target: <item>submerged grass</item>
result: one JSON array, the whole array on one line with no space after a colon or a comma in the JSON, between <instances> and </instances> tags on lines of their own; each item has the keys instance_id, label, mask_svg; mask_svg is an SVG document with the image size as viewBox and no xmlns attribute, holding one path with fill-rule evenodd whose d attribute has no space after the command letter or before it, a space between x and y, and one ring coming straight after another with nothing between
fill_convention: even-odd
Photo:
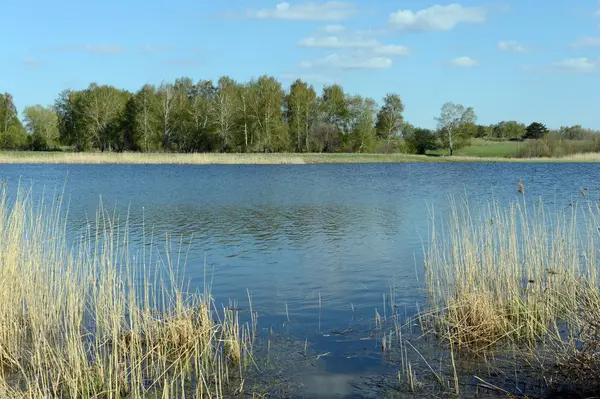
<instances>
[{"instance_id":1,"label":"submerged grass","mask_svg":"<svg viewBox=\"0 0 600 399\"><path fill-rule=\"evenodd\" d=\"M63 398L230 397L243 389L242 366L252 354L251 326L241 325L234 311L217 312L208 285L202 293L188 293L178 277L178 263L168 256L157 256L152 249L132 250L128 242L127 229L120 228L118 219L100 209L94 223L76 246L67 245L66 219L59 203L34 205L29 193L21 188L16 198L9 198L3 188L0 197L0 336L0 397L13 398L59 397Z\"/></svg>"},{"instance_id":2,"label":"submerged grass","mask_svg":"<svg viewBox=\"0 0 600 399\"><path fill-rule=\"evenodd\" d=\"M584 198L583 205L575 205L562 212L547 213L540 202L529 206L524 198L506 207L491 202L482 213L475 212L468 202L452 199L452 211L448 221L439 224L432 215L429 250L425 253L426 283L430 308L422 314L424 324L455 349L483 355L497 349L512 347L534 355L550 354L542 364L548 374L544 376L552 385L576 387L577 392L600 388L600 288L598 284L598 260L600 221L600 208L598 203Z\"/></svg>"},{"instance_id":3,"label":"submerged grass","mask_svg":"<svg viewBox=\"0 0 600 399\"><path fill-rule=\"evenodd\" d=\"M600 154L579 154L566 157L554 158L510 158L495 156L495 154L480 154L476 156L432 156L401 154L310 154L284 153L258 154L227 154L207 153L185 154L163 153L98 153L48 152L26 152L0 151L0 164L304 164L327 163L389 163L412 162L556 162L600 162Z\"/></svg>"}]
</instances>

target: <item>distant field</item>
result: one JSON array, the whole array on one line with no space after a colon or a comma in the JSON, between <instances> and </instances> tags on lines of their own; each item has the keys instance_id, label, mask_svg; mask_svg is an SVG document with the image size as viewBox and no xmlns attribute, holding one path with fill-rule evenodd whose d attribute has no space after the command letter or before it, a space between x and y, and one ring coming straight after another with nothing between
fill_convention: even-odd
<instances>
[{"instance_id":1,"label":"distant field","mask_svg":"<svg viewBox=\"0 0 600 399\"><path fill-rule=\"evenodd\" d=\"M406 162L600 162L600 154L582 154L561 158L510 158L518 149L519 143L506 142L500 143L475 141L473 145L455 153L457 154L451 157L441 153L425 156L402 154L296 154L292 153L272 154L172 154L150 153L81 153L59 152L0 152L0 164L306 164L329 163L383 163Z\"/></svg>"},{"instance_id":2,"label":"distant field","mask_svg":"<svg viewBox=\"0 0 600 399\"><path fill-rule=\"evenodd\" d=\"M455 155L475 157L490 157L494 158L498 157L503 158L507 157L509 158L517 156L521 147L524 146L524 142L508 141L491 141L480 139L471 139L471 145L455 151ZM447 150L430 151L431 155L449 155L449 151Z\"/></svg>"}]
</instances>

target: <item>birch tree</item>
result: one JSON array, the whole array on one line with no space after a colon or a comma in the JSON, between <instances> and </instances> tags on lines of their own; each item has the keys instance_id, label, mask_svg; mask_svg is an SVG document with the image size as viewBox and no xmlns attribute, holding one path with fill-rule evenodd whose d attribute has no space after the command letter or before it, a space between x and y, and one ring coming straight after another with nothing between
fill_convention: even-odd
<instances>
[{"instance_id":1,"label":"birch tree","mask_svg":"<svg viewBox=\"0 0 600 399\"><path fill-rule=\"evenodd\" d=\"M376 101L370 98L364 98L360 96L354 96L347 99L350 131L351 137L350 148L354 151L359 153L364 152L368 152L372 150L376 139L375 123L376 115Z\"/></svg>"},{"instance_id":2,"label":"birch tree","mask_svg":"<svg viewBox=\"0 0 600 399\"><path fill-rule=\"evenodd\" d=\"M235 81L228 77L221 77L218 82L213 109L214 120L218 137L221 144L221 151L225 152L230 149L231 139L234 130L236 115L237 85Z\"/></svg>"},{"instance_id":3,"label":"birch tree","mask_svg":"<svg viewBox=\"0 0 600 399\"><path fill-rule=\"evenodd\" d=\"M176 103L176 93L172 84L168 83L162 83L157 90L157 108L158 112L157 113L160 126L160 140L164 151L169 151L171 147L171 141L175 120L174 116Z\"/></svg>"},{"instance_id":4,"label":"birch tree","mask_svg":"<svg viewBox=\"0 0 600 399\"><path fill-rule=\"evenodd\" d=\"M255 131L257 134L257 142L254 143L260 151L270 152L287 147L287 140L285 127L283 123L283 112L284 94L280 83L275 78L264 75L257 80L251 83L249 102L252 117L255 123Z\"/></svg>"},{"instance_id":5,"label":"birch tree","mask_svg":"<svg viewBox=\"0 0 600 399\"><path fill-rule=\"evenodd\" d=\"M131 98L128 104L126 114L127 120L126 137L127 147L131 149L147 152L157 149L159 144L156 139L158 135L158 118L157 114L158 110L156 87L146 84Z\"/></svg>"},{"instance_id":6,"label":"birch tree","mask_svg":"<svg viewBox=\"0 0 600 399\"><path fill-rule=\"evenodd\" d=\"M125 93L111 86L104 85L99 86L93 82L84 93L81 104L77 111L82 118L85 126L85 131L89 134L91 145L103 151L113 149L116 139L113 135L118 131L121 118L124 113L127 97Z\"/></svg>"},{"instance_id":7,"label":"birch tree","mask_svg":"<svg viewBox=\"0 0 600 399\"><path fill-rule=\"evenodd\" d=\"M201 80L194 86L193 91L190 96L190 105L188 109L190 120L192 125L190 131L190 151L209 151L213 149L215 123L213 117L213 106L216 95L216 89L211 80Z\"/></svg>"},{"instance_id":8,"label":"birch tree","mask_svg":"<svg viewBox=\"0 0 600 399\"><path fill-rule=\"evenodd\" d=\"M26 107L24 111L24 119L26 128L32 139L32 145L35 150L42 150L57 147L59 142L58 116L52 107L46 107L39 105Z\"/></svg>"},{"instance_id":9,"label":"birch tree","mask_svg":"<svg viewBox=\"0 0 600 399\"><path fill-rule=\"evenodd\" d=\"M403 122L403 118L404 106L399 95L395 94L387 94L384 99L384 103L377 115L376 130L378 138L386 141L388 145L389 145L392 138L396 136L401 129Z\"/></svg>"},{"instance_id":10,"label":"birch tree","mask_svg":"<svg viewBox=\"0 0 600 399\"><path fill-rule=\"evenodd\" d=\"M240 138L241 145L244 152L248 152L253 143L252 126L252 120L250 104L253 92L250 84L245 83L237 86L237 119L236 123Z\"/></svg>"},{"instance_id":11,"label":"birch tree","mask_svg":"<svg viewBox=\"0 0 600 399\"><path fill-rule=\"evenodd\" d=\"M448 149L452 157L454 150L464 146L468 141L469 137L466 133L466 129L461 129L468 124L474 124L476 120L476 116L472 107L466 108L464 105L447 102L442 107L440 117L436 118L438 125L438 131L442 144Z\"/></svg>"},{"instance_id":12,"label":"birch tree","mask_svg":"<svg viewBox=\"0 0 600 399\"><path fill-rule=\"evenodd\" d=\"M316 93L313 87L299 79L291 85L289 94L286 97L286 119L288 124L290 136L294 139L295 152L310 151L310 135L312 124L314 120L311 115L314 110L314 104L316 100Z\"/></svg>"}]
</instances>

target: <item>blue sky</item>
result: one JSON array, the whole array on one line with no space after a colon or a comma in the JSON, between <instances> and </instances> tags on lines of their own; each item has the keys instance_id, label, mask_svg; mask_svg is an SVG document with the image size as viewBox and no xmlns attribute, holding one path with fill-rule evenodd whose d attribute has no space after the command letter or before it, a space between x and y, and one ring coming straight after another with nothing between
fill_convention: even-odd
<instances>
[{"instance_id":1,"label":"blue sky","mask_svg":"<svg viewBox=\"0 0 600 399\"><path fill-rule=\"evenodd\" d=\"M204 1L106 0L101 2L69 1L18 1L0 0L4 37L0 52L0 91L12 93L20 110L27 105L51 103L64 88L81 89L94 81L134 91L146 83L157 84L183 76L199 79L214 79L224 74L243 81L264 74L276 76L287 86L297 77L304 78L320 90L323 84L341 83L347 92L373 97L378 101L388 92L400 93L406 105L405 119L422 127L435 127L435 118L444 102L451 101L475 107L479 123L488 124L510 119L528 123L537 119L552 128L575 123L600 130L600 2L596 0L507 0L503 2L466 0L458 2L407 0L308 2L291 0L223 1Z\"/></svg>"}]
</instances>

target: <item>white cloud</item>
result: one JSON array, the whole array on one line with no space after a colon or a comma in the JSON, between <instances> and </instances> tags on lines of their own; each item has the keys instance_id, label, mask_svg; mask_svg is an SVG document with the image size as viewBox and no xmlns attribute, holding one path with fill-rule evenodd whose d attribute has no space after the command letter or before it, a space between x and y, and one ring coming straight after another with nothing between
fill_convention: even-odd
<instances>
[{"instance_id":1,"label":"white cloud","mask_svg":"<svg viewBox=\"0 0 600 399\"><path fill-rule=\"evenodd\" d=\"M143 51L150 53L163 52L174 50L172 46L165 45L161 45L146 44L142 47Z\"/></svg>"},{"instance_id":2,"label":"white cloud","mask_svg":"<svg viewBox=\"0 0 600 399\"><path fill-rule=\"evenodd\" d=\"M120 54L126 50L122 46L118 45L108 44L100 44L96 45L86 44L81 44L77 45L72 45L60 46L46 49L47 52L58 53L70 53L81 52L95 54L105 54L103 55Z\"/></svg>"},{"instance_id":3,"label":"white cloud","mask_svg":"<svg viewBox=\"0 0 600 399\"><path fill-rule=\"evenodd\" d=\"M346 48L351 48L367 50L373 55L400 56L405 56L410 54L410 49L406 46L390 44L383 44L378 40L367 37L368 33L362 32L355 32L351 34L339 35L321 36L317 34L300 40L297 44L303 47L311 47L337 49Z\"/></svg>"},{"instance_id":4,"label":"white cloud","mask_svg":"<svg viewBox=\"0 0 600 399\"><path fill-rule=\"evenodd\" d=\"M597 47L600 47L600 37L583 37L571 43L571 47L574 48Z\"/></svg>"},{"instance_id":5,"label":"white cloud","mask_svg":"<svg viewBox=\"0 0 600 399\"><path fill-rule=\"evenodd\" d=\"M252 18L263 19L276 19L302 21L339 21L348 19L356 14L357 10L353 3L340 1L331 1L322 3L308 2L294 5L287 2L278 3L273 9L261 9L257 11L249 11L246 15Z\"/></svg>"},{"instance_id":6,"label":"white cloud","mask_svg":"<svg viewBox=\"0 0 600 399\"><path fill-rule=\"evenodd\" d=\"M337 36L318 37L313 36L300 40L298 43L299 46L306 47L340 48L369 48L376 47L380 45L378 41L373 39L366 39L358 37L354 38L341 38Z\"/></svg>"},{"instance_id":7,"label":"white cloud","mask_svg":"<svg viewBox=\"0 0 600 399\"><path fill-rule=\"evenodd\" d=\"M447 31L452 29L457 25L461 23L484 23L486 19L486 9L479 7L463 7L456 3L445 6L437 5L415 12L408 10L400 10L391 14L388 22L398 30L413 31Z\"/></svg>"},{"instance_id":8,"label":"white cloud","mask_svg":"<svg viewBox=\"0 0 600 399\"><path fill-rule=\"evenodd\" d=\"M498 48L503 51L509 52L513 52L522 53L527 51L527 48L524 46L515 41L500 41L498 44Z\"/></svg>"},{"instance_id":9,"label":"white cloud","mask_svg":"<svg viewBox=\"0 0 600 399\"><path fill-rule=\"evenodd\" d=\"M382 45L375 48L374 52L378 54L392 56L406 56L410 55L410 48L402 45Z\"/></svg>"},{"instance_id":10,"label":"white cloud","mask_svg":"<svg viewBox=\"0 0 600 399\"><path fill-rule=\"evenodd\" d=\"M333 34L338 33L344 32L346 29L346 27L341 25L327 25L319 29L325 33Z\"/></svg>"},{"instance_id":11,"label":"white cloud","mask_svg":"<svg viewBox=\"0 0 600 399\"><path fill-rule=\"evenodd\" d=\"M315 61L304 61L299 65L303 68L316 68L331 69L354 70L379 69L386 69L392 66L393 62L390 58L384 57L362 57L333 54L323 59Z\"/></svg>"},{"instance_id":12,"label":"white cloud","mask_svg":"<svg viewBox=\"0 0 600 399\"><path fill-rule=\"evenodd\" d=\"M458 67L463 67L467 68L474 67L478 65L478 61L476 59L466 56L460 56L462 57L457 57L452 60L451 64Z\"/></svg>"},{"instance_id":13,"label":"white cloud","mask_svg":"<svg viewBox=\"0 0 600 399\"><path fill-rule=\"evenodd\" d=\"M589 73L598 72L600 69L600 59L591 59L587 57L582 57L578 58L574 58L566 59L552 63L552 68L554 71L566 73Z\"/></svg>"}]
</instances>

